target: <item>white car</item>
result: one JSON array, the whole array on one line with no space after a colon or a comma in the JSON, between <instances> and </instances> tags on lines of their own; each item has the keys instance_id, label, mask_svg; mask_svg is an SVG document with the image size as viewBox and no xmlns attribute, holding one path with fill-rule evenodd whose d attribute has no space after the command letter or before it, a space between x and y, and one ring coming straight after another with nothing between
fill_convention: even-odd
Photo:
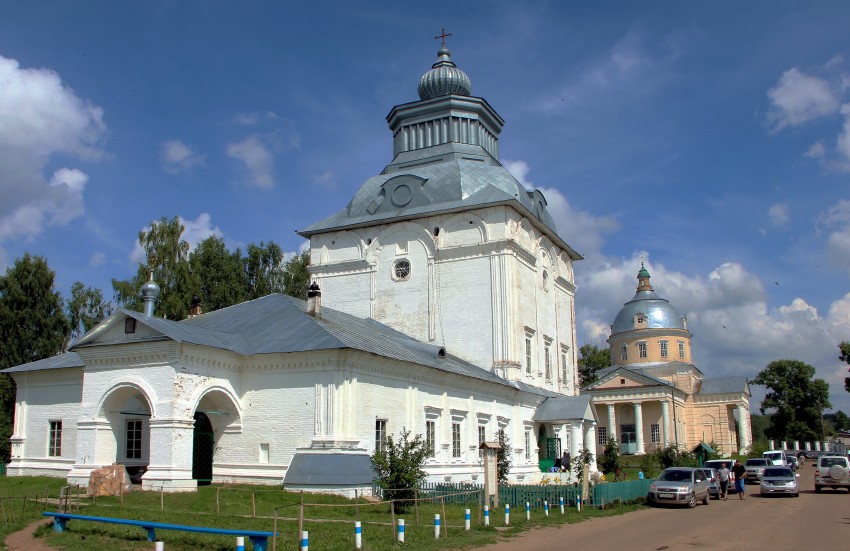
<instances>
[{"instance_id":1,"label":"white car","mask_svg":"<svg viewBox=\"0 0 850 551\"><path fill-rule=\"evenodd\" d=\"M791 495L795 497L799 497L799 487L797 479L800 475L794 473L789 467L779 466L773 466L765 469L762 475L760 486L760 492L762 496L781 494Z\"/></svg>"},{"instance_id":2,"label":"white car","mask_svg":"<svg viewBox=\"0 0 850 551\"><path fill-rule=\"evenodd\" d=\"M822 455L817 458L814 470L814 479L815 491L819 492L825 487L829 487L834 489L843 488L847 488L850 492L850 463L847 456L835 455Z\"/></svg>"}]
</instances>

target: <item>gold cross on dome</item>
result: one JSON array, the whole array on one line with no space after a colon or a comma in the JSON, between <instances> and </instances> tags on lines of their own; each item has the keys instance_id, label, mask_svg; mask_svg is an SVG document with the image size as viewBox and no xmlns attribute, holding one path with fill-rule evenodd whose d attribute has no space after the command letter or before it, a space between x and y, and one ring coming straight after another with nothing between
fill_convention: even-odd
<instances>
[{"instance_id":1,"label":"gold cross on dome","mask_svg":"<svg viewBox=\"0 0 850 551\"><path fill-rule=\"evenodd\" d=\"M444 28L442 28L441 31L441 35L435 36L434 39L441 39L442 43L442 47L446 45L446 43L445 39L450 36L452 36L452 33L446 33Z\"/></svg>"}]
</instances>

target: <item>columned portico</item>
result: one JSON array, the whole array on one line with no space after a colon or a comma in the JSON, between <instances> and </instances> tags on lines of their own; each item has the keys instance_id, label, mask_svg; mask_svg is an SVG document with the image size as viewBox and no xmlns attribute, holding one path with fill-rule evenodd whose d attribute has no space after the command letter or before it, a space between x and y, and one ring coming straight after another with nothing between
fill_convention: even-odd
<instances>
[{"instance_id":1,"label":"columned portico","mask_svg":"<svg viewBox=\"0 0 850 551\"><path fill-rule=\"evenodd\" d=\"M670 424L670 419L669 402L665 401L661 401L662 411L662 437L663 445L666 449L670 444L669 430Z\"/></svg>"},{"instance_id":2,"label":"columned portico","mask_svg":"<svg viewBox=\"0 0 850 551\"><path fill-rule=\"evenodd\" d=\"M643 424L642 407L641 402L634 402L635 415L636 437L636 443L637 449L635 453L641 455L645 453L643 429Z\"/></svg>"},{"instance_id":3,"label":"columned portico","mask_svg":"<svg viewBox=\"0 0 850 551\"><path fill-rule=\"evenodd\" d=\"M598 471L597 462L596 429L596 422L585 422L585 428L584 439L585 447L592 455L592 460L589 467L590 471Z\"/></svg>"},{"instance_id":4,"label":"columned portico","mask_svg":"<svg viewBox=\"0 0 850 551\"><path fill-rule=\"evenodd\" d=\"M613 438L617 441L619 441L616 421L615 406L612 402L607 404L608 422L608 438Z\"/></svg>"}]
</instances>

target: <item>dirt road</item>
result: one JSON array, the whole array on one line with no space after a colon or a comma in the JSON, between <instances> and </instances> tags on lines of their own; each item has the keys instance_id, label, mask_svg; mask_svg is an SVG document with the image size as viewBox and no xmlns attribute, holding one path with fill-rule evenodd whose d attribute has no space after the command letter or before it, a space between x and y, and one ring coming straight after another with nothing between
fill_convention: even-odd
<instances>
[{"instance_id":1,"label":"dirt road","mask_svg":"<svg viewBox=\"0 0 850 551\"><path fill-rule=\"evenodd\" d=\"M480 548L489 551L523 551L576 549L589 550L646 551L712 550L819 551L844 551L850 547L850 497L846 490L835 491L825 490L820 494L814 494L811 465L799 470L801 493L799 498L782 496L763 498L758 495L758 486L747 485L747 498L741 502L733 494L728 501L712 500L709 506L699 505L694 509L655 508L619 516L595 519L577 524L532 530L504 542Z\"/></svg>"}]
</instances>

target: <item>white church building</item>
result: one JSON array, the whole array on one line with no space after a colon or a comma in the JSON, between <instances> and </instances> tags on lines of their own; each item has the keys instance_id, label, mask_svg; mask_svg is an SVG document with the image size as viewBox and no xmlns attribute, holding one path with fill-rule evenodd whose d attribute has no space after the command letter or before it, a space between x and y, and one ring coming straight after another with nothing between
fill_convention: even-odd
<instances>
[{"instance_id":1,"label":"white church building","mask_svg":"<svg viewBox=\"0 0 850 551\"><path fill-rule=\"evenodd\" d=\"M61 355L5 370L18 383L10 475L49 474L84 485L94 469L120 462L146 487L180 492L211 481L283 482L289 488L343 492L371 487L369 456L388 434L420 433L430 449L426 468L430 481L484 482L478 446L504 432L510 441L511 479L533 483L562 451L596 450L596 414L591 399L578 393L573 263L581 258L558 234L542 193L524 188L498 161L498 140L504 121L484 99L472 96L469 79L452 61L444 45L434 66L419 79L419 100L394 107L387 117L393 140L392 162L363 184L346 208L298 232L310 240L310 270L314 280L308 301L277 294L175 322L152 315L159 287L152 280L144 287L145 313L120 309Z\"/></svg>"}]
</instances>

